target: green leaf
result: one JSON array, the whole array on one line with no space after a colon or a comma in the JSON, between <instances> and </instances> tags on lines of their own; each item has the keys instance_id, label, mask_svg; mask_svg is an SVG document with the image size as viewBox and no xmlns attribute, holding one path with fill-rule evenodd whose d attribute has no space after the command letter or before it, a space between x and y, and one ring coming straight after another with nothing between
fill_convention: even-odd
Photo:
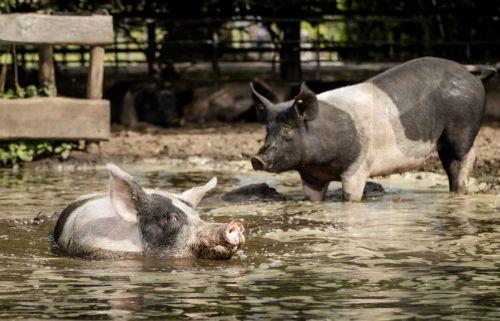
<instances>
[{"instance_id":1,"label":"green leaf","mask_svg":"<svg viewBox=\"0 0 500 321\"><path fill-rule=\"evenodd\" d=\"M10 99L15 98L15 94L13 90L11 89L10 89L6 91L4 95L5 97L3 98Z\"/></svg>"},{"instance_id":2,"label":"green leaf","mask_svg":"<svg viewBox=\"0 0 500 321\"><path fill-rule=\"evenodd\" d=\"M28 99L30 97L34 97L38 96L38 91L37 87L33 85L30 85L25 88L25 95Z\"/></svg>"},{"instance_id":3,"label":"green leaf","mask_svg":"<svg viewBox=\"0 0 500 321\"><path fill-rule=\"evenodd\" d=\"M46 97L50 96L52 92L54 87L51 85L46 85L41 88L40 88L38 93L40 97L41 96Z\"/></svg>"},{"instance_id":4,"label":"green leaf","mask_svg":"<svg viewBox=\"0 0 500 321\"><path fill-rule=\"evenodd\" d=\"M16 94L18 98L25 98L26 96L26 91L22 88L18 90Z\"/></svg>"},{"instance_id":5,"label":"green leaf","mask_svg":"<svg viewBox=\"0 0 500 321\"><path fill-rule=\"evenodd\" d=\"M29 162L35 159L53 155L57 155L64 159L68 157L70 152L74 145L66 142L59 143L51 141L10 141L12 142L0 143L0 164L4 166L13 165L22 162Z\"/></svg>"},{"instance_id":6,"label":"green leaf","mask_svg":"<svg viewBox=\"0 0 500 321\"><path fill-rule=\"evenodd\" d=\"M16 91L9 89L4 92L0 92L0 98L9 99L19 99L37 97L41 96L42 97L47 97L51 95L55 86L49 85L45 85L39 89L34 85L30 85L20 89Z\"/></svg>"}]
</instances>

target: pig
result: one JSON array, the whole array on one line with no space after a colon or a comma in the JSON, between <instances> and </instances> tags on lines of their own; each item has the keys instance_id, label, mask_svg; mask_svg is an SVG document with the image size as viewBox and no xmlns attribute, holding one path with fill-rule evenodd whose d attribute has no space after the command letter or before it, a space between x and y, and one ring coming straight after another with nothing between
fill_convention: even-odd
<instances>
[{"instance_id":1,"label":"pig","mask_svg":"<svg viewBox=\"0 0 500 321\"><path fill-rule=\"evenodd\" d=\"M436 151L447 174L450 192L465 193L475 158L473 144L481 123L485 106L485 92L482 82L463 66L452 61L431 57L422 57L403 63L361 83L324 92L317 95L303 83L298 94L294 99L279 103L273 100L274 95L261 84L251 83L252 95L265 122L267 131L264 144L251 160L254 169L278 173L289 170L297 170L302 180L302 188L305 198L314 201L324 201L329 181L342 181L342 199L349 201L361 201L366 180L371 177L399 173L419 167Z\"/></svg>"},{"instance_id":2,"label":"pig","mask_svg":"<svg viewBox=\"0 0 500 321\"><path fill-rule=\"evenodd\" d=\"M133 127L137 126L139 122L146 122L157 126L170 127L180 126L182 114L179 107L179 102L176 94L157 83L131 82L118 82L105 92L105 98L111 101L111 122ZM184 98L183 95L179 94L180 99Z\"/></svg>"},{"instance_id":3,"label":"pig","mask_svg":"<svg viewBox=\"0 0 500 321\"><path fill-rule=\"evenodd\" d=\"M144 254L161 257L180 258L228 259L245 243L245 228L240 220L233 220L227 224L208 223L201 220L195 208L205 194L216 186L217 182L215 177L203 186L197 186L178 194L159 190L142 188L133 177L113 164L107 164L109 175L109 192L104 194L92 194L81 197L64 209L57 221L54 231L53 238L59 249L71 256L93 259L101 259L121 257L125 255Z\"/></svg>"}]
</instances>

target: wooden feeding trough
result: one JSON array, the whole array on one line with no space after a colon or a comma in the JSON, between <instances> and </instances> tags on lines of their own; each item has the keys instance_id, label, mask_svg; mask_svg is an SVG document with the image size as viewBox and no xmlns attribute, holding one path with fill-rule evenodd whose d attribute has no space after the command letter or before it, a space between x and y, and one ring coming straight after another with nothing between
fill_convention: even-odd
<instances>
[{"instance_id":1,"label":"wooden feeding trough","mask_svg":"<svg viewBox=\"0 0 500 321\"><path fill-rule=\"evenodd\" d=\"M42 97L22 99L0 99L0 140L26 139L76 140L97 141L109 139L110 130L110 102L102 99L104 67L104 46L113 42L113 30L112 17L104 15L80 16L63 16L32 14L8 14L0 16L0 44L26 44L39 46L39 79L40 85L51 85L54 89L49 97ZM90 63L87 81L87 99L81 99L62 97L57 97L53 53L53 45L79 45L90 46Z\"/></svg>"}]
</instances>

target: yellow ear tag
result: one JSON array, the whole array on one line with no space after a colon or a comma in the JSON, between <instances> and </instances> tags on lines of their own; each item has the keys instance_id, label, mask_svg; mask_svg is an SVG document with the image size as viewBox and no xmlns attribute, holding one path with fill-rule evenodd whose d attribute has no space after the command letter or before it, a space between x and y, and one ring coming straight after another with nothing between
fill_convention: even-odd
<instances>
[{"instance_id":1,"label":"yellow ear tag","mask_svg":"<svg viewBox=\"0 0 500 321\"><path fill-rule=\"evenodd\" d=\"M301 105L302 103L303 105L303 100L299 99L298 101L297 99L297 104Z\"/></svg>"}]
</instances>

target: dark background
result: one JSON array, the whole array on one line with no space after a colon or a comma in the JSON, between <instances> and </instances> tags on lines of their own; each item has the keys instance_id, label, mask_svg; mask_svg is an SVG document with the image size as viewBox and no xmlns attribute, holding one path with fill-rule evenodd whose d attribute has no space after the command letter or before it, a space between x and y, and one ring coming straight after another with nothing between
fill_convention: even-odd
<instances>
[{"instance_id":1,"label":"dark background","mask_svg":"<svg viewBox=\"0 0 500 321\"><path fill-rule=\"evenodd\" d=\"M115 44L108 48L107 65L127 66L147 63L150 76L163 79L175 79L181 76L183 70L174 65L180 62L196 63L205 62L210 64L214 76L218 81L221 76L220 62L242 62L261 61L274 64L277 75L284 81L299 81L302 77L301 52L310 52L312 58L302 58L302 63L330 61L353 62L398 62L421 56L430 55L444 57L465 63L497 63L500 51L500 1L460 0L455 1L427 0L404 1L382 0L355 1L351 0L305 0L204 0L164 1L89 1L85 0L55 1L47 0L15 2L7 0L0 4L0 12L25 12L40 11L50 13L108 13L114 16L115 30L117 34ZM86 64L88 58L81 47L56 48L58 65L71 65ZM269 30L269 39L260 43L250 40L234 39L234 31L244 33L253 24ZM29 64L30 58L29 53L36 49L27 47L19 50L20 59ZM301 24L303 30L305 23L309 31L308 39L301 39ZM337 37L332 37L332 32L325 32L325 27L333 31Z\"/></svg>"}]
</instances>

